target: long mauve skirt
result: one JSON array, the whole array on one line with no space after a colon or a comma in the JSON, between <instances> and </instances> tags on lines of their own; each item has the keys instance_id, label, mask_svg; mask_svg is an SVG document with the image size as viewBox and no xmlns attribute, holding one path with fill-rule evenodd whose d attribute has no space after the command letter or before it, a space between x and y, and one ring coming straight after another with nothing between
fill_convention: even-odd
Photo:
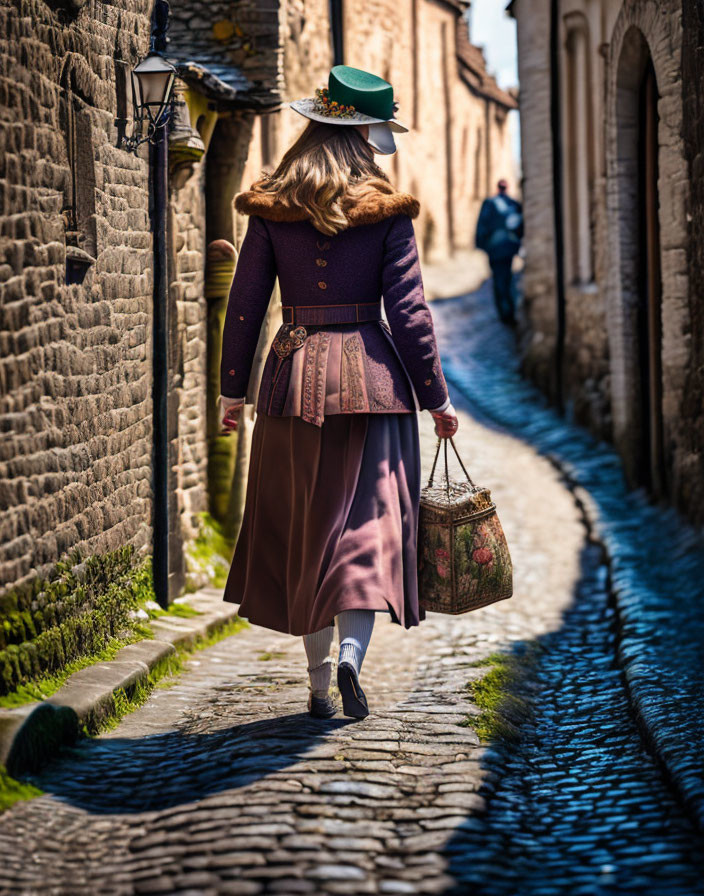
<instances>
[{"instance_id":1,"label":"long mauve skirt","mask_svg":"<svg viewBox=\"0 0 704 896\"><path fill-rule=\"evenodd\" d=\"M239 614L255 624L296 635L310 634L332 624L336 614L345 609L389 610L393 620L408 628L419 623L417 580L417 536L420 489L420 459L418 426L416 413L328 414L319 428L295 416L278 417L258 414L254 427L243 521L223 599L240 605Z\"/></svg>"}]
</instances>

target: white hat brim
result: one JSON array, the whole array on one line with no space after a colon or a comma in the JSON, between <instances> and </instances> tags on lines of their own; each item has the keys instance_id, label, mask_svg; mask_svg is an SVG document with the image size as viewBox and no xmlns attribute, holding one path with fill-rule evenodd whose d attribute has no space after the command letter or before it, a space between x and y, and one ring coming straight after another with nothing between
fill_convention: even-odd
<instances>
[{"instance_id":1,"label":"white hat brim","mask_svg":"<svg viewBox=\"0 0 704 896\"><path fill-rule=\"evenodd\" d=\"M396 152L396 145L389 121L380 123L374 123L369 125L369 133L367 139L368 143L379 153L385 155L389 155Z\"/></svg>"},{"instance_id":2,"label":"white hat brim","mask_svg":"<svg viewBox=\"0 0 704 896\"><path fill-rule=\"evenodd\" d=\"M395 119L386 120L372 117L360 112L356 111L349 117L343 118L323 115L315 111L314 107L315 103L315 98L305 98L289 102L289 107L303 116L313 120L329 124L344 125L375 124L387 123L392 130L400 133L407 132L408 128Z\"/></svg>"}]
</instances>

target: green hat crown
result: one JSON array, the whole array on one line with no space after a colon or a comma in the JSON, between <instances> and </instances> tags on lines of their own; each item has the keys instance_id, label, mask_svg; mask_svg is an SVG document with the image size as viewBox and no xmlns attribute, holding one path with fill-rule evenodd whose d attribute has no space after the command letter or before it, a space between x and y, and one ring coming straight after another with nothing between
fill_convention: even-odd
<instances>
[{"instance_id":1,"label":"green hat crown","mask_svg":"<svg viewBox=\"0 0 704 896\"><path fill-rule=\"evenodd\" d=\"M381 77L359 69L344 65L335 65L330 72L328 82L328 93L330 100L345 106L353 106L357 111L377 119L390 120L394 114L393 86Z\"/></svg>"}]
</instances>

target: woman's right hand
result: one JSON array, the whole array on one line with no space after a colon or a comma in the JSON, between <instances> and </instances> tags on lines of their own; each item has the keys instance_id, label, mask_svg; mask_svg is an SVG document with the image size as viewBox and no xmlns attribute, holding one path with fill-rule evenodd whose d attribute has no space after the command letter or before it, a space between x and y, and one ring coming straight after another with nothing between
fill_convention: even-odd
<instances>
[{"instance_id":1,"label":"woman's right hand","mask_svg":"<svg viewBox=\"0 0 704 896\"><path fill-rule=\"evenodd\" d=\"M443 412L430 412L435 422L435 432L441 439L446 439L454 436L458 429L458 419L455 412L454 407L450 404Z\"/></svg>"}]
</instances>

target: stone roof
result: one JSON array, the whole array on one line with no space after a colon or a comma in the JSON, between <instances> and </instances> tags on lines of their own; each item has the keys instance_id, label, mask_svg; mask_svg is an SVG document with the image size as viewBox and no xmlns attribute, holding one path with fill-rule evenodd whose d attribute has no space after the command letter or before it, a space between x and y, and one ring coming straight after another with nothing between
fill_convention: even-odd
<instances>
[{"instance_id":1,"label":"stone roof","mask_svg":"<svg viewBox=\"0 0 704 896\"><path fill-rule=\"evenodd\" d=\"M171 0L171 13L167 35L167 55L176 66L179 76L206 94L223 103L254 108L270 108L280 103L282 82L278 8L275 4L251 0Z\"/></svg>"},{"instance_id":2,"label":"stone roof","mask_svg":"<svg viewBox=\"0 0 704 896\"><path fill-rule=\"evenodd\" d=\"M456 52L460 68L460 73L464 80L472 91L508 109L518 109L517 99L509 92L500 87L493 76L488 73L484 56L483 50L470 42L466 20L461 18L457 21L456 44Z\"/></svg>"}]
</instances>

